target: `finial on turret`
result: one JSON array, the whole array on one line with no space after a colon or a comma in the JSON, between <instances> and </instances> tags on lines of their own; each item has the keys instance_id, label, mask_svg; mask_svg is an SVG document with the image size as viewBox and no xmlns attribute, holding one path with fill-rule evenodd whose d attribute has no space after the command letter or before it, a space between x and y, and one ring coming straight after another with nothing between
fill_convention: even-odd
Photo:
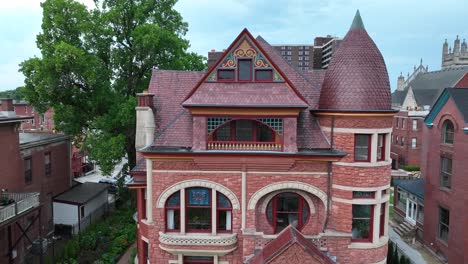
<instances>
[{"instance_id":1,"label":"finial on turret","mask_svg":"<svg viewBox=\"0 0 468 264\"><path fill-rule=\"evenodd\" d=\"M351 26L350 29L351 30L361 29L365 29L359 10L357 10Z\"/></svg>"},{"instance_id":2,"label":"finial on turret","mask_svg":"<svg viewBox=\"0 0 468 264\"><path fill-rule=\"evenodd\" d=\"M423 63L423 59L421 57L420 61L420 65L424 64Z\"/></svg>"}]
</instances>

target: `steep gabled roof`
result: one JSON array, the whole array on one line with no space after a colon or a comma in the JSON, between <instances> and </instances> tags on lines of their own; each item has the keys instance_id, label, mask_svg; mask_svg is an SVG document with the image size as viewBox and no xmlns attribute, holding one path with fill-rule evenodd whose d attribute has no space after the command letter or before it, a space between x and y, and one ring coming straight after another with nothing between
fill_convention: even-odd
<instances>
[{"instance_id":1,"label":"steep gabled roof","mask_svg":"<svg viewBox=\"0 0 468 264\"><path fill-rule=\"evenodd\" d=\"M426 117L424 122L429 126L431 126L434 120L442 109L446 102L451 98L456 106L461 115L463 116L465 124L468 124L468 87L466 88L447 88L443 90L443 91L437 99L433 107L429 113Z\"/></svg>"},{"instance_id":2,"label":"steep gabled roof","mask_svg":"<svg viewBox=\"0 0 468 264\"><path fill-rule=\"evenodd\" d=\"M188 107L203 106L224 106L231 107L235 106L246 107L241 103L248 100L248 106L254 107L272 105L277 105L278 102L285 101L280 107L307 107L308 104L305 98L296 88L293 82L290 81L288 77L275 62L251 34L247 29L244 29L219 59L213 67L209 69L199 82L188 95L182 106ZM235 69L237 65L237 58L253 58L253 67L257 69L272 69L273 81L267 83L271 85L268 85L250 82L243 82L238 84L222 82L217 82L217 69ZM262 92L265 97L260 101L256 102L255 99L262 97ZM242 89L242 92L234 91L228 89ZM272 87L270 92L267 87ZM217 100L216 104L212 103ZM271 98L271 102L267 101Z\"/></svg>"},{"instance_id":3,"label":"steep gabled roof","mask_svg":"<svg viewBox=\"0 0 468 264\"><path fill-rule=\"evenodd\" d=\"M379 50L364 28L359 12L358 10L350 29L344 38L331 60L330 65L326 73L321 92L320 103L320 109L325 110L356 111L391 111L391 101L390 88L387 70L384 60Z\"/></svg>"},{"instance_id":4,"label":"steep gabled roof","mask_svg":"<svg viewBox=\"0 0 468 264\"><path fill-rule=\"evenodd\" d=\"M295 245L299 245L303 249L304 253L308 254L316 260L316 263L330 264L335 263L329 257L322 252L310 241L305 238L297 229L291 225L286 228L272 241L265 246L261 251L256 253L248 262L250 264L264 264L269 263L282 254L284 254L291 246Z\"/></svg>"}]
</instances>

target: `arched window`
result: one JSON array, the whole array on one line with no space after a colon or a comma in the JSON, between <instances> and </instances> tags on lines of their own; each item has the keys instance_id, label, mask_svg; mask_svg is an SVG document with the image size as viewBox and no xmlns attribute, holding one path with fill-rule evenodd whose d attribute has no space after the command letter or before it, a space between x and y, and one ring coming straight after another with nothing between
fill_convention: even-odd
<instances>
[{"instance_id":1,"label":"arched window","mask_svg":"<svg viewBox=\"0 0 468 264\"><path fill-rule=\"evenodd\" d=\"M275 233L279 233L281 231L286 227L291 224L296 228L300 230L304 226L308 219L309 215L309 208L306 202L302 196L296 193L286 192L285 193L281 193L273 197L267 206L266 212L269 223L273 226Z\"/></svg>"},{"instance_id":2,"label":"arched window","mask_svg":"<svg viewBox=\"0 0 468 264\"><path fill-rule=\"evenodd\" d=\"M169 231L179 231L180 229L180 192L176 192L170 196L166 203L166 230Z\"/></svg>"},{"instance_id":3,"label":"arched window","mask_svg":"<svg viewBox=\"0 0 468 264\"><path fill-rule=\"evenodd\" d=\"M228 232L232 230L232 207L231 203L228 198L224 195L218 192L217 195L217 231L220 232Z\"/></svg>"},{"instance_id":4,"label":"arched window","mask_svg":"<svg viewBox=\"0 0 468 264\"><path fill-rule=\"evenodd\" d=\"M446 144L453 144L454 140L454 127L453 123L449 120L445 120L442 127L442 142Z\"/></svg>"},{"instance_id":5,"label":"arched window","mask_svg":"<svg viewBox=\"0 0 468 264\"><path fill-rule=\"evenodd\" d=\"M234 120L227 123L220 127L214 132L212 136L212 140L217 141L232 141L255 142L275 142L275 132L271 128L266 125L261 123L254 120L246 120L242 119L240 120Z\"/></svg>"},{"instance_id":6,"label":"arched window","mask_svg":"<svg viewBox=\"0 0 468 264\"><path fill-rule=\"evenodd\" d=\"M230 201L226 196L219 192L216 192L216 215L213 215L212 207L213 207L212 195L211 195L214 190L201 187L194 187L185 189L185 201L181 201L185 203L185 229L189 232L212 232L212 220L216 221L216 232L231 232L232 228L232 205ZM180 231L181 215L181 210L180 191L177 191L169 197L166 203L166 231L171 231L176 232Z\"/></svg>"}]
</instances>

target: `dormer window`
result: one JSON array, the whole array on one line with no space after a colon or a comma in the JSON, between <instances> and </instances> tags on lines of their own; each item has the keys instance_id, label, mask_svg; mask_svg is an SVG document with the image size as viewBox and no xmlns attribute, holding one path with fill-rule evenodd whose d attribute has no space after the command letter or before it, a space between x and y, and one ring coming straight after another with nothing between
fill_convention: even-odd
<instances>
[{"instance_id":1,"label":"dormer window","mask_svg":"<svg viewBox=\"0 0 468 264\"><path fill-rule=\"evenodd\" d=\"M238 80L241 81L251 81L252 79L252 60L250 59L239 59L238 62Z\"/></svg>"},{"instance_id":2,"label":"dormer window","mask_svg":"<svg viewBox=\"0 0 468 264\"><path fill-rule=\"evenodd\" d=\"M218 80L221 81L234 81L234 75L235 77L234 70L218 70Z\"/></svg>"}]
</instances>

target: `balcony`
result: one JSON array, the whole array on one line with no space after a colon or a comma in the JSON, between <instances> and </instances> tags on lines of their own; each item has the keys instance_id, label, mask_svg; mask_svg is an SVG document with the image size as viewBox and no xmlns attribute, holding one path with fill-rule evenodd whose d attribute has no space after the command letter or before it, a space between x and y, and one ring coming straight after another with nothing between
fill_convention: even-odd
<instances>
[{"instance_id":1,"label":"balcony","mask_svg":"<svg viewBox=\"0 0 468 264\"><path fill-rule=\"evenodd\" d=\"M0 223L4 222L16 216L21 214L34 207L38 207L40 203L39 200L39 193L2 193L0 200Z\"/></svg>"},{"instance_id":2,"label":"balcony","mask_svg":"<svg viewBox=\"0 0 468 264\"><path fill-rule=\"evenodd\" d=\"M197 246L231 246L237 244L237 234L224 234L212 235L196 233L192 234L184 234L186 235L171 233L167 233L159 232L159 239L160 243L167 245Z\"/></svg>"},{"instance_id":3,"label":"balcony","mask_svg":"<svg viewBox=\"0 0 468 264\"><path fill-rule=\"evenodd\" d=\"M245 142L239 141L209 141L207 145L207 150L216 150L239 151L239 150L246 151L282 151L282 145L274 142L261 142L243 141Z\"/></svg>"}]
</instances>

